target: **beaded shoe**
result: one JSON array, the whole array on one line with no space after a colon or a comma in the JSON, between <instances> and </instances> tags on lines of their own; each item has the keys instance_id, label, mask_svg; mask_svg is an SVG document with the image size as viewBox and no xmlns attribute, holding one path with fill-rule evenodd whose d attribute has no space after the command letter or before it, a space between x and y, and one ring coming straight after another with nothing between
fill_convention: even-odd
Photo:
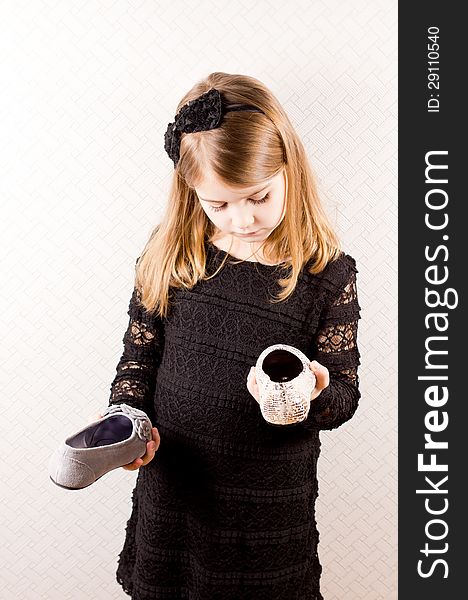
<instances>
[{"instance_id":1,"label":"beaded shoe","mask_svg":"<svg viewBox=\"0 0 468 600\"><path fill-rule=\"evenodd\" d=\"M268 347L259 355L255 367L256 378L260 397L259 402L262 415L269 423L276 425L288 425L298 423L306 419L310 409L310 398L317 382L315 376L308 365L310 361L304 353L292 346L284 344L276 344Z\"/></svg>"}]
</instances>

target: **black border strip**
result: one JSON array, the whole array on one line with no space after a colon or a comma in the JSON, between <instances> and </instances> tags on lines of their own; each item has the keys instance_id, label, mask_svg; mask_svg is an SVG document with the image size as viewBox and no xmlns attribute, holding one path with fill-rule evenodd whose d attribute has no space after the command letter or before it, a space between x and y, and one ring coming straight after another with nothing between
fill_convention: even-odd
<instances>
[{"instance_id":1,"label":"black border strip","mask_svg":"<svg viewBox=\"0 0 468 600\"><path fill-rule=\"evenodd\" d=\"M400 600L457 598L467 594L464 584L466 527L465 486L468 436L466 416L468 397L465 375L468 371L463 343L466 337L466 262L468 254L465 242L468 238L467 196L461 188L465 152L460 143L467 125L461 89L465 76L467 30L460 14L460 3L432 2L399 4L399 76L398 93L399 115L399 291L398 297L399 371L398 394L399 418L398 596Z\"/></svg>"}]
</instances>

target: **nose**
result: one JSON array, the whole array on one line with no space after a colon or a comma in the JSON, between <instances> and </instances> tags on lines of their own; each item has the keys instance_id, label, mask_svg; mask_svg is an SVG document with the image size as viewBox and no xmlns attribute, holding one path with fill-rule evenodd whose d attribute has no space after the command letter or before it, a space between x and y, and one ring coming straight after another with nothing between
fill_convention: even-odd
<instances>
[{"instance_id":1,"label":"nose","mask_svg":"<svg viewBox=\"0 0 468 600\"><path fill-rule=\"evenodd\" d=\"M243 211L238 214L232 218L232 224L234 229L240 233L248 232L252 230L252 226L255 220L253 215L247 212Z\"/></svg>"}]
</instances>

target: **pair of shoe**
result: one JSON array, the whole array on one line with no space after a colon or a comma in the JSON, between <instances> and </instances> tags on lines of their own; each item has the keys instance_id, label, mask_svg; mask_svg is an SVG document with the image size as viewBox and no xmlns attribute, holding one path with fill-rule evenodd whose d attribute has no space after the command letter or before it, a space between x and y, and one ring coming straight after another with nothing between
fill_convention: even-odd
<instances>
[{"instance_id":1,"label":"pair of shoe","mask_svg":"<svg viewBox=\"0 0 468 600\"><path fill-rule=\"evenodd\" d=\"M316 384L316 377L309 367L310 361L304 353L292 346L285 344L276 344L268 347L259 355L255 367L256 378L259 391L259 402L262 415L266 421L274 425L290 425L299 423L307 418L310 408L310 399Z\"/></svg>"},{"instance_id":2,"label":"pair of shoe","mask_svg":"<svg viewBox=\"0 0 468 600\"><path fill-rule=\"evenodd\" d=\"M49 476L52 482L58 486L69 490L82 489L89 486L109 471L133 462L137 458L143 456L146 452L146 443L152 439L152 425L147 413L123 403L106 407L102 418L88 425L76 433L68 437L57 448L50 458L48 465Z\"/></svg>"},{"instance_id":3,"label":"pair of shoe","mask_svg":"<svg viewBox=\"0 0 468 600\"><path fill-rule=\"evenodd\" d=\"M48 468L51 481L60 487L72 490L88 487L109 471L130 463L146 453L146 443L152 439L152 423L145 412L123 403L106 407L101 418L68 437L59 446L49 460ZM288 425L298 423L306 419L310 408L310 398L316 382L315 376L309 367L310 360L298 349L286 344L276 344L266 348L259 356L256 363L256 377L259 390L261 412L266 421L274 425Z\"/></svg>"}]
</instances>

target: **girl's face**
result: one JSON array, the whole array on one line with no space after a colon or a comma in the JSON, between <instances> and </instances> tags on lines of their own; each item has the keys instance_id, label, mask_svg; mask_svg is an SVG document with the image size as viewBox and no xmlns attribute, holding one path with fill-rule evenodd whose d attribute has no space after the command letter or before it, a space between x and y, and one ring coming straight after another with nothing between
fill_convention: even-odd
<instances>
[{"instance_id":1,"label":"girl's face","mask_svg":"<svg viewBox=\"0 0 468 600\"><path fill-rule=\"evenodd\" d=\"M213 178L206 178L195 190L199 200L207 216L219 230L225 234L230 234L244 242L256 242L265 239L279 224L284 216L286 189L286 175L283 168L277 175L252 188L231 188L221 184Z\"/></svg>"}]
</instances>

